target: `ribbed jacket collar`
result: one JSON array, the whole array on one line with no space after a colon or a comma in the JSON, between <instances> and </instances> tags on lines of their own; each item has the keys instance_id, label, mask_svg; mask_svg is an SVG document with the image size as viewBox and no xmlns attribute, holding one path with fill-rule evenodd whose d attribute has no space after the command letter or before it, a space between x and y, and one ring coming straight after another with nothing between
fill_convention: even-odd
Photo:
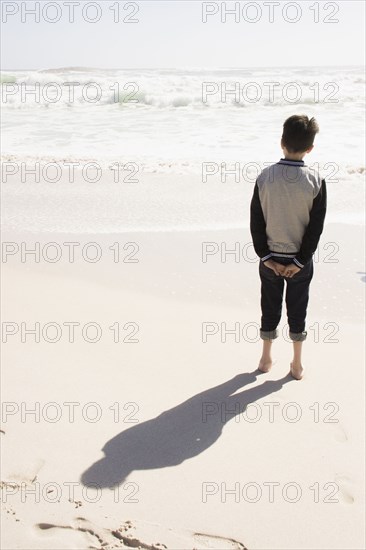
<instances>
[{"instance_id":1,"label":"ribbed jacket collar","mask_svg":"<svg viewBox=\"0 0 366 550\"><path fill-rule=\"evenodd\" d=\"M287 159L281 158L278 164L285 164L295 166L305 166L305 164L303 160L296 161L294 160Z\"/></svg>"}]
</instances>

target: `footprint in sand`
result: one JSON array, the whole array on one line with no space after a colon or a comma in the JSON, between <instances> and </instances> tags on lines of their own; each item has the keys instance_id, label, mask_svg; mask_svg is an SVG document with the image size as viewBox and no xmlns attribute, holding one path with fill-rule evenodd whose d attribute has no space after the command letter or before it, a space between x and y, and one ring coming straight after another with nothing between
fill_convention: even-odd
<instances>
[{"instance_id":1,"label":"footprint in sand","mask_svg":"<svg viewBox=\"0 0 366 550\"><path fill-rule=\"evenodd\" d=\"M334 438L339 442L344 442L348 441L348 436L345 430L341 425L337 424L332 424L332 428L334 433Z\"/></svg>"},{"instance_id":2,"label":"footprint in sand","mask_svg":"<svg viewBox=\"0 0 366 550\"><path fill-rule=\"evenodd\" d=\"M17 522L21 521L20 520L20 519L16 517L16 513L13 509L12 507L4 507L4 511L12 517Z\"/></svg>"},{"instance_id":3,"label":"footprint in sand","mask_svg":"<svg viewBox=\"0 0 366 550\"><path fill-rule=\"evenodd\" d=\"M75 505L75 508L78 508L82 506L82 502L78 500L76 501L72 499L68 499L68 500L70 503Z\"/></svg>"},{"instance_id":4,"label":"footprint in sand","mask_svg":"<svg viewBox=\"0 0 366 550\"><path fill-rule=\"evenodd\" d=\"M45 460L41 459L37 459L32 461L25 466L24 465L23 471L19 470L15 472L10 472L8 476L11 479L15 482L26 483L27 485L31 485L35 482L40 471L45 464Z\"/></svg>"},{"instance_id":5,"label":"footprint in sand","mask_svg":"<svg viewBox=\"0 0 366 550\"><path fill-rule=\"evenodd\" d=\"M119 548L138 548L146 550L167 550L171 548L178 550L247 550L245 546L239 542L233 539L185 530L175 530L156 524L139 521L127 521L114 530L109 529L98 526L84 518L79 517L74 520L73 525L58 525L47 523L41 523L36 525L40 530L57 529L69 529L85 533L88 537L88 543L97 543L99 546L89 546L89 548L102 548L105 550Z\"/></svg>"},{"instance_id":6,"label":"footprint in sand","mask_svg":"<svg viewBox=\"0 0 366 550\"><path fill-rule=\"evenodd\" d=\"M344 475L339 474L335 476L335 481L339 487L338 492L338 498L344 502L348 504L353 504L355 499L352 494L352 491L350 486L352 483L351 479Z\"/></svg>"},{"instance_id":7,"label":"footprint in sand","mask_svg":"<svg viewBox=\"0 0 366 550\"><path fill-rule=\"evenodd\" d=\"M194 538L201 546L198 548L204 548L216 550L228 549L237 550L248 550L240 543L232 539L216 536L209 535L205 534L195 533ZM196 546L193 547L196 548Z\"/></svg>"}]
</instances>

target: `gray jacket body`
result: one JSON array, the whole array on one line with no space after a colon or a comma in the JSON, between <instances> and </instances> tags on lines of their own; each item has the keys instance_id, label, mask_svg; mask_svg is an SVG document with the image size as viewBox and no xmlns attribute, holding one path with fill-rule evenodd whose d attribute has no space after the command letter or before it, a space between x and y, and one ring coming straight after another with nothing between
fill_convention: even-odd
<instances>
[{"instance_id":1,"label":"gray jacket body","mask_svg":"<svg viewBox=\"0 0 366 550\"><path fill-rule=\"evenodd\" d=\"M263 262L272 257L291 257L298 267L303 267L311 258L317 247L323 228L326 209L326 182L317 171L308 167L303 161L297 161L282 159L277 163L265 168L257 178L251 205L251 231L255 250Z\"/></svg>"}]
</instances>

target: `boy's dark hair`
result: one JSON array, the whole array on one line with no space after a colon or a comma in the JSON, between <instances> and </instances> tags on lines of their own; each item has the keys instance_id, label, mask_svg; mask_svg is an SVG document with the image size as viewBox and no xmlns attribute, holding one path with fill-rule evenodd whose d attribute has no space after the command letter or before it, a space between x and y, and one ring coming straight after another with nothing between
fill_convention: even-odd
<instances>
[{"instance_id":1,"label":"boy's dark hair","mask_svg":"<svg viewBox=\"0 0 366 550\"><path fill-rule=\"evenodd\" d=\"M314 117L310 119L305 115L293 115L286 120L283 127L282 143L290 153L306 152L313 144L315 136L319 131L318 123Z\"/></svg>"}]
</instances>

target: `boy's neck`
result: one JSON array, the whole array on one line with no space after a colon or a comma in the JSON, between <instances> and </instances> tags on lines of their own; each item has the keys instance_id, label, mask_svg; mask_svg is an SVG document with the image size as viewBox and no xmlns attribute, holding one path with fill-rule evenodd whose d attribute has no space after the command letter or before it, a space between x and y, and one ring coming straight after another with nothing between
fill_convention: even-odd
<instances>
[{"instance_id":1,"label":"boy's neck","mask_svg":"<svg viewBox=\"0 0 366 550\"><path fill-rule=\"evenodd\" d=\"M286 147L284 147L282 142L281 141L281 146L283 154L285 160L296 161L303 161L303 160L307 153L311 151L313 147L312 147L305 151L299 152L289 152Z\"/></svg>"}]
</instances>

